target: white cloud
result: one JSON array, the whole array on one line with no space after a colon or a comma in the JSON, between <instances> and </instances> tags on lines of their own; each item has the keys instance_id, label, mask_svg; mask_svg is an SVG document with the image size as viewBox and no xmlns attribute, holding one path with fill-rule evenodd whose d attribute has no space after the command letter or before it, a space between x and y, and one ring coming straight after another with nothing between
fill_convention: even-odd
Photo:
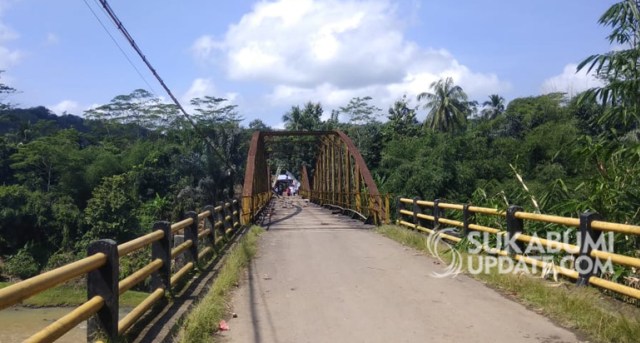
<instances>
[{"instance_id":1,"label":"white cloud","mask_svg":"<svg viewBox=\"0 0 640 343\"><path fill-rule=\"evenodd\" d=\"M221 97L228 100L229 102L233 102L239 98L238 93L232 92L228 92L220 94L218 90L211 79L205 78L196 78L192 83L188 91L184 94L182 98L184 102L188 102L192 99L198 97L210 96Z\"/></svg>"},{"instance_id":2,"label":"white cloud","mask_svg":"<svg viewBox=\"0 0 640 343\"><path fill-rule=\"evenodd\" d=\"M11 66L15 65L21 60L24 55L22 52L16 49L13 49L7 46L8 42L18 39L19 35L12 29L0 21L0 70L4 70ZM10 2L8 1L0 1L0 15L3 14L4 10L9 6Z\"/></svg>"},{"instance_id":3,"label":"white cloud","mask_svg":"<svg viewBox=\"0 0 640 343\"><path fill-rule=\"evenodd\" d=\"M207 95L213 96L217 91L213 83L210 79L200 78L196 78L192 83L188 91L183 95L183 101L187 102L194 98L199 97L203 97Z\"/></svg>"},{"instance_id":4,"label":"white cloud","mask_svg":"<svg viewBox=\"0 0 640 343\"><path fill-rule=\"evenodd\" d=\"M379 107L386 106L406 92L411 98L428 88L430 83L442 77L450 76L465 89L472 98L480 98L492 93L501 93L510 89L510 83L500 80L496 74L474 72L459 62L447 50L422 47L404 37L404 25L393 2L385 0L345 1L329 0L280 0L276 1L260 1L235 24L230 26L223 39L217 42L210 36L202 36L193 43L193 54L200 59L218 60L220 55L224 56L224 63L230 79L262 82L273 88L270 94L265 97L272 106L290 105L308 100L320 101L329 107L346 104L351 97L369 95L373 97Z\"/></svg>"},{"instance_id":5,"label":"white cloud","mask_svg":"<svg viewBox=\"0 0 640 343\"><path fill-rule=\"evenodd\" d=\"M187 91L182 97L182 102L187 112L193 112L194 107L190 105L190 100L197 97L201 98L205 96L209 96L220 97L227 99L228 103L232 103L237 104L240 99L239 94L234 92L228 92L220 94L217 88L214 84L212 80L207 78L195 78L190 87Z\"/></svg>"},{"instance_id":6,"label":"white cloud","mask_svg":"<svg viewBox=\"0 0 640 343\"><path fill-rule=\"evenodd\" d=\"M557 92L564 92L571 96L573 96L587 89L603 85L602 81L596 78L593 73L587 73L585 68L576 74L577 64L571 63L565 66L561 74L549 78L544 81L541 87L541 91L544 93Z\"/></svg>"},{"instance_id":7,"label":"white cloud","mask_svg":"<svg viewBox=\"0 0 640 343\"><path fill-rule=\"evenodd\" d=\"M59 115L61 115L66 112L77 115L81 115L83 111L82 107L80 106L78 102L71 100L64 100L55 105L49 106L50 110Z\"/></svg>"}]
</instances>

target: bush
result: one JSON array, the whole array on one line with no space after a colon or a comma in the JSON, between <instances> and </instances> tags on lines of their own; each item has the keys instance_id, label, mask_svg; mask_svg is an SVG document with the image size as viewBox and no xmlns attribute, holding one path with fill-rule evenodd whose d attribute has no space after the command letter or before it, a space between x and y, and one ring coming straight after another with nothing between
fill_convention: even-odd
<instances>
[{"instance_id":1,"label":"bush","mask_svg":"<svg viewBox=\"0 0 640 343\"><path fill-rule=\"evenodd\" d=\"M65 252L59 251L50 256L48 260L44 269L46 271L55 269L75 261L78 259L72 252Z\"/></svg>"},{"instance_id":2,"label":"bush","mask_svg":"<svg viewBox=\"0 0 640 343\"><path fill-rule=\"evenodd\" d=\"M24 248L20 250L19 249L18 253L11 257L7 260L4 266L4 272L13 277L17 277L21 279L26 279L33 276L37 275L39 271L39 265L27 249Z\"/></svg>"}]
</instances>

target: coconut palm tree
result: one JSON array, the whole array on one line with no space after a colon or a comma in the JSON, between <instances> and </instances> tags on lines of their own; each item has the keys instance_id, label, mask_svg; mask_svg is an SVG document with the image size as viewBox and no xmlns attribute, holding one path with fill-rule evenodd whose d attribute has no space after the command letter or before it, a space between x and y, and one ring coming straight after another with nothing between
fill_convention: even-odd
<instances>
[{"instance_id":1,"label":"coconut palm tree","mask_svg":"<svg viewBox=\"0 0 640 343\"><path fill-rule=\"evenodd\" d=\"M417 97L418 101L426 100L427 101L423 106L424 109L428 109L429 111L425 120L425 126L435 130L446 132L452 132L465 126L467 116L470 112L468 99L466 94L461 87L454 84L452 78L448 77L445 79L441 79L429 85L432 93L426 92L420 93Z\"/></svg>"},{"instance_id":2,"label":"coconut palm tree","mask_svg":"<svg viewBox=\"0 0 640 343\"><path fill-rule=\"evenodd\" d=\"M489 100L484 102L483 105L484 109L481 112L482 116L487 119L494 119L498 116L503 113L505 109L505 105L504 103L505 99L501 96L497 94L489 95Z\"/></svg>"},{"instance_id":3,"label":"coconut palm tree","mask_svg":"<svg viewBox=\"0 0 640 343\"><path fill-rule=\"evenodd\" d=\"M291 110L283 115L282 119L284 123L287 130L294 131L298 131L302 129L303 125L303 115L302 111L299 106L292 106Z\"/></svg>"}]
</instances>

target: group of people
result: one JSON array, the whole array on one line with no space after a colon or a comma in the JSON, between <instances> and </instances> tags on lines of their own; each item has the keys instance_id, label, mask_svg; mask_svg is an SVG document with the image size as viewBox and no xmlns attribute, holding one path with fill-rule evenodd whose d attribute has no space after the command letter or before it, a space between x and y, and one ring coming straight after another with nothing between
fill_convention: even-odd
<instances>
[{"instance_id":1,"label":"group of people","mask_svg":"<svg viewBox=\"0 0 640 343\"><path fill-rule=\"evenodd\" d=\"M273 189L273 191L276 195L281 196L285 195L288 196L297 195L298 191L294 186L290 185L291 186L284 185L278 186L280 185L275 185Z\"/></svg>"}]
</instances>

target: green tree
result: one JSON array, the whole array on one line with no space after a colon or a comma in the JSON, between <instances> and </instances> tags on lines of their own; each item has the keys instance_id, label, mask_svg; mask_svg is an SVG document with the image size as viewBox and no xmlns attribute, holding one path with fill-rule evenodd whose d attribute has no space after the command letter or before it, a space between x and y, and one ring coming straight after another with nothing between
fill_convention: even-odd
<instances>
[{"instance_id":1,"label":"green tree","mask_svg":"<svg viewBox=\"0 0 640 343\"><path fill-rule=\"evenodd\" d=\"M348 117L351 124L364 124L369 123L376 120L381 110L381 109L369 103L372 99L369 95L364 97L356 97L352 98L346 106L339 108L339 112L344 113Z\"/></svg>"},{"instance_id":2,"label":"green tree","mask_svg":"<svg viewBox=\"0 0 640 343\"><path fill-rule=\"evenodd\" d=\"M285 124L285 129L293 131L308 131L317 130L321 124L321 117L324 112L320 103L307 102L301 109L299 106L292 106L290 110L283 115L282 119Z\"/></svg>"},{"instance_id":3,"label":"green tree","mask_svg":"<svg viewBox=\"0 0 640 343\"><path fill-rule=\"evenodd\" d=\"M265 124L262 120L258 119L254 119L249 123L248 128L253 131L266 131L271 130L271 128Z\"/></svg>"},{"instance_id":4,"label":"green tree","mask_svg":"<svg viewBox=\"0 0 640 343\"><path fill-rule=\"evenodd\" d=\"M86 243L96 239L110 238L120 242L133 238L139 233L138 223L134 212L138 207L138 199L131 194L131 185L126 174L104 178L102 183L93 192L93 196L89 201L84 211L84 220L89 229L85 234L83 241Z\"/></svg>"},{"instance_id":5,"label":"green tree","mask_svg":"<svg viewBox=\"0 0 640 343\"><path fill-rule=\"evenodd\" d=\"M489 100L482 103L483 107L481 113L483 118L488 119L494 119L504 112L505 108L505 99L501 96L497 94L489 95Z\"/></svg>"},{"instance_id":6,"label":"green tree","mask_svg":"<svg viewBox=\"0 0 640 343\"><path fill-rule=\"evenodd\" d=\"M303 124L303 117L302 112L299 106L292 106L288 112L283 115L282 119L284 123L287 130L294 131L298 131L302 130Z\"/></svg>"},{"instance_id":7,"label":"green tree","mask_svg":"<svg viewBox=\"0 0 640 343\"><path fill-rule=\"evenodd\" d=\"M10 104L5 102L6 97L10 95L14 94L18 91L16 89L5 84L1 82L0 83L0 110L6 110L12 107L11 106ZM4 70L0 70L0 75L4 72L6 72Z\"/></svg>"},{"instance_id":8,"label":"green tree","mask_svg":"<svg viewBox=\"0 0 640 343\"><path fill-rule=\"evenodd\" d=\"M78 166L78 133L72 129L61 131L52 136L43 137L23 145L19 146L17 152L10 157L13 162L11 166L15 171L15 175L17 179L35 188L42 189L49 192L56 183L64 178L69 188L72 188L76 182L75 178L69 174L74 174L78 171L74 167Z\"/></svg>"},{"instance_id":9,"label":"green tree","mask_svg":"<svg viewBox=\"0 0 640 343\"><path fill-rule=\"evenodd\" d=\"M387 139L390 139L394 136L413 136L417 134L419 130L419 124L416 118L416 108L409 108L409 101L405 94L403 97L395 102L388 110L387 123L385 123L384 134Z\"/></svg>"},{"instance_id":10,"label":"green tree","mask_svg":"<svg viewBox=\"0 0 640 343\"><path fill-rule=\"evenodd\" d=\"M197 97L191 100L190 103L195 109L196 114L195 116L198 121L204 122L212 124L226 122L233 122L240 123L243 119L237 111L237 105L230 104L226 103L228 100L224 98L220 98L211 96L206 96L202 98Z\"/></svg>"},{"instance_id":11,"label":"green tree","mask_svg":"<svg viewBox=\"0 0 640 343\"><path fill-rule=\"evenodd\" d=\"M149 129L154 130L166 126L178 117L178 111L176 105L162 103L158 97L143 89L137 89L128 94L120 95L115 97L107 104L102 105L86 111L85 116L89 119L101 121L106 124L107 130L113 129L116 124L132 124Z\"/></svg>"},{"instance_id":12,"label":"green tree","mask_svg":"<svg viewBox=\"0 0 640 343\"><path fill-rule=\"evenodd\" d=\"M461 87L454 84L452 78L448 77L445 79L441 79L432 83L430 86L432 93L426 92L420 93L417 97L418 101L427 100L423 107L429 110L425 122L425 126L434 130L446 132L452 132L461 129L465 126L467 117L470 111L468 97Z\"/></svg>"},{"instance_id":13,"label":"green tree","mask_svg":"<svg viewBox=\"0 0 640 343\"><path fill-rule=\"evenodd\" d=\"M610 43L615 44L623 48L613 50L603 54L595 54L588 57L577 66L577 72L584 69L588 72L593 71L607 83L603 86L590 89L582 95L586 98L596 98L604 105L610 105L600 118L600 122L611 128L615 128L627 131L639 128L640 119L640 3L635 0L625 0L612 5L599 19L600 24L611 28L611 32L607 37Z\"/></svg>"}]
</instances>

